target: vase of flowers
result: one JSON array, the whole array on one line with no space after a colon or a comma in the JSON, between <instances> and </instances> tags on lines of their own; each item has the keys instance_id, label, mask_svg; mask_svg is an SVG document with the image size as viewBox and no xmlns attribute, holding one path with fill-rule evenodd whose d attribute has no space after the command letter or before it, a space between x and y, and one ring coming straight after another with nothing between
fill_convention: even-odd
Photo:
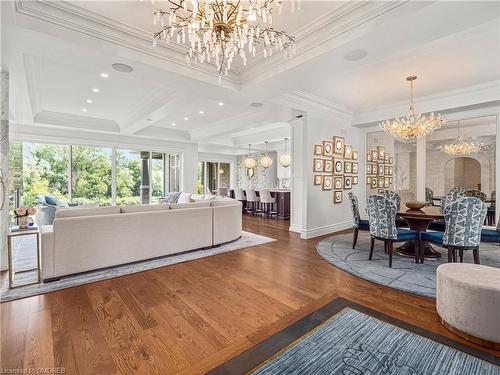
<instances>
[{"instance_id":1,"label":"vase of flowers","mask_svg":"<svg viewBox=\"0 0 500 375\"><path fill-rule=\"evenodd\" d=\"M29 227L30 221L30 217L36 213L37 211L35 207L29 206L22 206L15 209L15 217L18 219L19 223L19 228L24 229Z\"/></svg>"}]
</instances>

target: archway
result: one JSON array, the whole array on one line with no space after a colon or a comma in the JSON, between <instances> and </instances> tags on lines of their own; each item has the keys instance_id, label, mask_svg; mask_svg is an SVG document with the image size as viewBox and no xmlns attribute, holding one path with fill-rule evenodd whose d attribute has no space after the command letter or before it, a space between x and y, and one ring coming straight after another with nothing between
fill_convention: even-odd
<instances>
[{"instance_id":1,"label":"archway","mask_svg":"<svg viewBox=\"0 0 500 375\"><path fill-rule=\"evenodd\" d=\"M454 187L459 186L463 186L467 189L476 189L481 190L481 166L480 162L473 158L467 157L458 157L449 160L445 163L444 170L444 191L448 191Z\"/></svg>"}]
</instances>

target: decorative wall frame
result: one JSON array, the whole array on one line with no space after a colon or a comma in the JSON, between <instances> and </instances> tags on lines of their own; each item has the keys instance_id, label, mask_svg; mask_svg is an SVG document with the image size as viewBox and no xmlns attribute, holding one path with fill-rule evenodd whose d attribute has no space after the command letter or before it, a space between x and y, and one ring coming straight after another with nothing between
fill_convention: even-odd
<instances>
[{"instance_id":1,"label":"decorative wall frame","mask_svg":"<svg viewBox=\"0 0 500 375\"><path fill-rule=\"evenodd\" d=\"M333 176L329 175L327 176L323 176L322 189L325 190L332 190L333 188Z\"/></svg>"},{"instance_id":2,"label":"decorative wall frame","mask_svg":"<svg viewBox=\"0 0 500 375\"><path fill-rule=\"evenodd\" d=\"M314 175L314 185L322 185L323 176L321 175Z\"/></svg>"},{"instance_id":3,"label":"decorative wall frame","mask_svg":"<svg viewBox=\"0 0 500 375\"><path fill-rule=\"evenodd\" d=\"M377 166L377 173L379 176L383 176L384 174L384 164L382 164L378 163Z\"/></svg>"},{"instance_id":4,"label":"decorative wall frame","mask_svg":"<svg viewBox=\"0 0 500 375\"><path fill-rule=\"evenodd\" d=\"M358 160L358 151L353 151L352 154L352 159L354 160Z\"/></svg>"},{"instance_id":5,"label":"decorative wall frame","mask_svg":"<svg viewBox=\"0 0 500 375\"><path fill-rule=\"evenodd\" d=\"M377 177L372 177L371 182L371 188L376 189L377 187Z\"/></svg>"},{"instance_id":6,"label":"decorative wall frame","mask_svg":"<svg viewBox=\"0 0 500 375\"><path fill-rule=\"evenodd\" d=\"M372 164L368 163L367 164L366 169L366 173L367 175L371 175L372 173Z\"/></svg>"},{"instance_id":7,"label":"decorative wall frame","mask_svg":"<svg viewBox=\"0 0 500 375\"><path fill-rule=\"evenodd\" d=\"M384 159L384 163L388 164L390 159L390 155L387 153L385 153Z\"/></svg>"},{"instance_id":8,"label":"decorative wall frame","mask_svg":"<svg viewBox=\"0 0 500 375\"><path fill-rule=\"evenodd\" d=\"M366 179L366 184L371 186L372 176L367 176Z\"/></svg>"},{"instance_id":9,"label":"decorative wall frame","mask_svg":"<svg viewBox=\"0 0 500 375\"><path fill-rule=\"evenodd\" d=\"M353 173L352 172L352 162L345 161L344 164L344 173L349 174Z\"/></svg>"},{"instance_id":10,"label":"decorative wall frame","mask_svg":"<svg viewBox=\"0 0 500 375\"><path fill-rule=\"evenodd\" d=\"M318 156L322 156L323 154L323 146L318 144L315 144L314 147L313 154Z\"/></svg>"},{"instance_id":11,"label":"decorative wall frame","mask_svg":"<svg viewBox=\"0 0 500 375\"><path fill-rule=\"evenodd\" d=\"M329 159L325 159L323 165L325 174L326 173L330 173L330 175L333 171L333 160Z\"/></svg>"},{"instance_id":12,"label":"decorative wall frame","mask_svg":"<svg viewBox=\"0 0 500 375\"><path fill-rule=\"evenodd\" d=\"M338 191L334 191L334 203L342 203L342 200L343 194L342 190Z\"/></svg>"},{"instance_id":13,"label":"decorative wall frame","mask_svg":"<svg viewBox=\"0 0 500 375\"><path fill-rule=\"evenodd\" d=\"M344 158L347 159L352 159L352 154L353 150L351 145L344 145Z\"/></svg>"},{"instance_id":14,"label":"decorative wall frame","mask_svg":"<svg viewBox=\"0 0 500 375\"><path fill-rule=\"evenodd\" d=\"M324 160L322 159L313 159L313 172L323 172L324 168Z\"/></svg>"},{"instance_id":15,"label":"decorative wall frame","mask_svg":"<svg viewBox=\"0 0 500 375\"><path fill-rule=\"evenodd\" d=\"M376 162L378 159L378 154L377 149L369 151L371 152L371 156L372 162Z\"/></svg>"},{"instance_id":16,"label":"decorative wall frame","mask_svg":"<svg viewBox=\"0 0 500 375\"><path fill-rule=\"evenodd\" d=\"M384 188L388 188L390 184L389 179L389 177L385 177L384 180Z\"/></svg>"},{"instance_id":17,"label":"decorative wall frame","mask_svg":"<svg viewBox=\"0 0 500 375\"><path fill-rule=\"evenodd\" d=\"M352 165L352 173L354 174L358 174L359 170L359 166L358 162L353 162Z\"/></svg>"},{"instance_id":18,"label":"decorative wall frame","mask_svg":"<svg viewBox=\"0 0 500 375\"><path fill-rule=\"evenodd\" d=\"M344 171L344 163L342 159L334 158L333 161L333 168L334 166L333 173L336 175L343 175Z\"/></svg>"},{"instance_id":19,"label":"decorative wall frame","mask_svg":"<svg viewBox=\"0 0 500 375\"><path fill-rule=\"evenodd\" d=\"M335 136L333 137L334 153L337 154L343 154L344 152L344 148L345 140L343 137Z\"/></svg>"},{"instance_id":20,"label":"decorative wall frame","mask_svg":"<svg viewBox=\"0 0 500 375\"><path fill-rule=\"evenodd\" d=\"M385 184L384 177L378 177L378 182L377 184L378 188L383 188L381 189L385 188Z\"/></svg>"},{"instance_id":21,"label":"decorative wall frame","mask_svg":"<svg viewBox=\"0 0 500 375\"><path fill-rule=\"evenodd\" d=\"M334 189L337 190L342 189L343 187L343 178L341 177L334 177L333 184Z\"/></svg>"},{"instance_id":22,"label":"decorative wall frame","mask_svg":"<svg viewBox=\"0 0 500 375\"><path fill-rule=\"evenodd\" d=\"M381 146L377 146L377 148L378 160L383 162L385 159L385 148Z\"/></svg>"},{"instance_id":23,"label":"decorative wall frame","mask_svg":"<svg viewBox=\"0 0 500 375\"><path fill-rule=\"evenodd\" d=\"M352 183L353 185L357 185L358 183L358 176L353 176L352 179Z\"/></svg>"},{"instance_id":24,"label":"decorative wall frame","mask_svg":"<svg viewBox=\"0 0 500 375\"><path fill-rule=\"evenodd\" d=\"M373 162L372 161L372 155L370 150L367 154L366 162L367 161L369 163Z\"/></svg>"},{"instance_id":25,"label":"decorative wall frame","mask_svg":"<svg viewBox=\"0 0 500 375\"><path fill-rule=\"evenodd\" d=\"M352 189L352 176L344 176L344 189Z\"/></svg>"},{"instance_id":26,"label":"decorative wall frame","mask_svg":"<svg viewBox=\"0 0 500 375\"><path fill-rule=\"evenodd\" d=\"M328 157L329 157L333 156L333 142L329 141L323 141L323 156Z\"/></svg>"}]
</instances>

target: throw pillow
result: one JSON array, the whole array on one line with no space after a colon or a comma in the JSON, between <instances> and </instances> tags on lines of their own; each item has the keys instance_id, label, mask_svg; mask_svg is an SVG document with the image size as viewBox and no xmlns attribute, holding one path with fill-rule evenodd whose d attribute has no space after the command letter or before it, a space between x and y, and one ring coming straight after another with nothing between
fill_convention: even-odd
<instances>
[{"instance_id":1,"label":"throw pillow","mask_svg":"<svg viewBox=\"0 0 500 375\"><path fill-rule=\"evenodd\" d=\"M190 203L191 199L191 193L181 193L177 201L177 203Z\"/></svg>"},{"instance_id":2,"label":"throw pillow","mask_svg":"<svg viewBox=\"0 0 500 375\"><path fill-rule=\"evenodd\" d=\"M47 195L46 197L45 195L45 200L46 204L53 206L57 206L57 199L53 196L51 196Z\"/></svg>"},{"instance_id":3,"label":"throw pillow","mask_svg":"<svg viewBox=\"0 0 500 375\"><path fill-rule=\"evenodd\" d=\"M177 203L180 195L181 195L181 192L171 192L166 195L164 203Z\"/></svg>"}]
</instances>

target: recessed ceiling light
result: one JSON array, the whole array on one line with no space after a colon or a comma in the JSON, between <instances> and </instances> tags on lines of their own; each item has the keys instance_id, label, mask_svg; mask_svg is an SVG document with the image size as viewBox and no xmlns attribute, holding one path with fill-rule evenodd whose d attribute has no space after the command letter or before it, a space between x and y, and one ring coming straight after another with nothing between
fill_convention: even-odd
<instances>
[{"instance_id":1,"label":"recessed ceiling light","mask_svg":"<svg viewBox=\"0 0 500 375\"><path fill-rule=\"evenodd\" d=\"M184 121L188 121L190 119L188 117L184 117Z\"/></svg>"},{"instance_id":2,"label":"recessed ceiling light","mask_svg":"<svg viewBox=\"0 0 500 375\"><path fill-rule=\"evenodd\" d=\"M121 63L114 63L113 65L112 63L112 68L117 71L124 73L129 73L133 71L133 68L129 65Z\"/></svg>"},{"instance_id":3,"label":"recessed ceiling light","mask_svg":"<svg viewBox=\"0 0 500 375\"><path fill-rule=\"evenodd\" d=\"M172 121L171 126L175 126L174 127L177 125L175 124L177 123L173 122Z\"/></svg>"},{"instance_id":4,"label":"recessed ceiling light","mask_svg":"<svg viewBox=\"0 0 500 375\"><path fill-rule=\"evenodd\" d=\"M362 49L354 49L356 50L352 50L345 55L344 58L346 60L351 61L355 61L363 59L367 55L367 51L366 51Z\"/></svg>"},{"instance_id":5,"label":"recessed ceiling light","mask_svg":"<svg viewBox=\"0 0 500 375\"><path fill-rule=\"evenodd\" d=\"M92 91L96 93L99 93L100 91L100 89L98 88L93 88Z\"/></svg>"},{"instance_id":6,"label":"recessed ceiling light","mask_svg":"<svg viewBox=\"0 0 500 375\"><path fill-rule=\"evenodd\" d=\"M89 99L87 99L86 102L90 104L93 103L93 100Z\"/></svg>"},{"instance_id":7,"label":"recessed ceiling light","mask_svg":"<svg viewBox=\"0 0 500 375\"><path fill-rule=\"evenodd\" d=\"M88 109L84 108L80 110L83 112L87 112L87 110Z\"/></svg>"},{"instance_id":8,"label":"recessed ceiling light","mask_svg":"<svg viewBox=\"0 0 500 375\"><path fill-rule=\"evenodd\" d=\"M205 111L201 110L200 109L199 114L204 114L204 112Z\"/></svg>"},{"instance_id":9,"label":"recessed ceiling light","mask_svg":"<svg viewBox=\"0 0 500 375\"><path fill-rule=\"evenodd\" d=\"M103 73L100 74L100 76L104 78L108 78L109 76L109 74L103 72Z\"/></svg>"},{"instance_id":10,"label":"recessed ceiling light","mask_svg":"<svg viewBox=\"0 0 500 375\"><path fill-rule=\"evenodd\" d=\"M223 106L225 104L222 102L218 102L218 103L219 106Z\"/></svg>"},{"instance_id":11,"label":"recessed ceiling light","mask_svg":"<svg viewBox=\"0 0 500 375\"><path fill-rule=\"evenodd\" d=\"M250 106L253 107L259 107L263 106L263 103L259 102L254 102L250 103Z\"/></svg>"}]
</instances>

